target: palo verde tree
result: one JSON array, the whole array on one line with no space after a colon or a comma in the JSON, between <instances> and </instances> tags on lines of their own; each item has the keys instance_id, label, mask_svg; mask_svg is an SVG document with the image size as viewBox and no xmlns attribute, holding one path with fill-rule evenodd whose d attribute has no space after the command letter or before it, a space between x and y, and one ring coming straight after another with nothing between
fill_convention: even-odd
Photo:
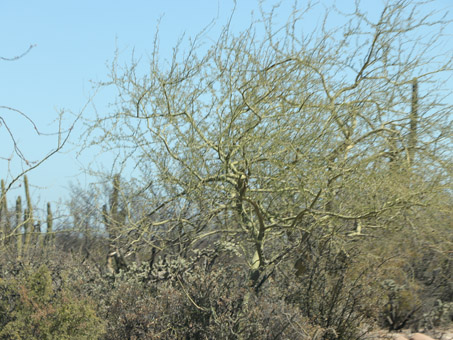
<instances>
[{"instance_id":1,"label":"palo verde tree","mask_svg":"<svg viewBox=\"0 0 453 340\"><path fill-rule=\"evenodd\" d=\"M449 46L443 32L450 25L441 14L429 11L430 3L395 0L384 3L378 15L366 13L366 4L358 3L346 14L332 6L326 10L318 26L306 27L310 17L318 17L323 7L297 5L285 24L279 26L274 23L275 8L268 13L263 9L261 18L240 33L234 33L230 24L226 25L216 41L206 49L205 31L190 42L184 53L182 43L177 46L170 61L163 61L159 53L157 36L145 75L140 72L136 62L122 68L114 60L110 80L100 86L114 86L119 93L116 109L107 114L98 114L86 132L89 145L98 143L126 154L125 160L142 171L142 184L136 195L143 195L143 214L129 217L136 229L133 235L129 226L122 235L131 244L143 243L153 247L156 239L164 241L177 240L187 247L199 245L210 238L235 250L249 266L252 283L256 286L273 266L315 230L323 230L318 234L345 240L363 237L379 230L403 226L417 208L431 204L438 193L444 194L451 177L451 160L445 148L451 140L451 106L445 100L442 81L452 70L452 54L439 48Z\"/></svg>"}]
</instances>

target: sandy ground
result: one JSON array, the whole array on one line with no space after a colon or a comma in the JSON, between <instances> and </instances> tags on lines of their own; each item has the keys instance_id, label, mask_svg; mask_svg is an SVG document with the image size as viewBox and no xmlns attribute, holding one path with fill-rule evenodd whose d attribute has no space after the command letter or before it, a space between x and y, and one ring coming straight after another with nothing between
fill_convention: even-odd
<instances>
[{"instance_id":1,"label":"sandy ground","mask_svg":"<svg viewBox=\"0 0 453 340\"><path fill-rule=\"evenodd\" d=\"M417 333L413 333L409 330L404 330L399 333L390 333L384 330L378 331L373 332L367 336L367 340L420 340L453 340L453 329L446 330L435 330Z\"/></svg>"}]
</instances>

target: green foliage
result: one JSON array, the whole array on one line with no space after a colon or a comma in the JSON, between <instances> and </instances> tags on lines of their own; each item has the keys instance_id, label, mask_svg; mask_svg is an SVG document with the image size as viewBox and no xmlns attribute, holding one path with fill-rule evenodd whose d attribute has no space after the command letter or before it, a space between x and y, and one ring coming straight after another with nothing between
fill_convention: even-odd
<instances>
[{"instance_id":1,"label":"green foliage","mask_svg":"<svg viewBox=\"0 0 453 340\"><path fill-rule=\"evenodd\" d=\"M50 300L52 296L53 291L52 286L52 278L50 272L46 266L41 266L27 278L25 290L29 292L27 297L35 302L41 304L47 304Z\"/></svg>"},{"instance_id":2,"label":"green foliage","mask_svg":"<svg viewBox=\"0 0 453 340\"><path fill-rule=\"evenodd\" d=\"M45 340L70 340L82 339L91 340L98 339L103 333L103 325L88 300L74 296L66 290L55 291L52 286L52 278L49 270L45 265L27 274L21 279L0 280L0 289L2 293L2 302L0 309L2 323L0 333L0 339L7 339L24 340L28 339Z\"/></svg>"}]
</instances>

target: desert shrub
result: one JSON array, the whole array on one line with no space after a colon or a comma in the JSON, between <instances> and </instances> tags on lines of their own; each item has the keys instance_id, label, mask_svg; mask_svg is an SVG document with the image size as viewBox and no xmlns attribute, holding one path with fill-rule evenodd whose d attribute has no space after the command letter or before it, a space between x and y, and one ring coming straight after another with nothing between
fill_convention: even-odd
<instances>
[{"instance_id":1,"label":"desert shrub","mask_svg":"<svg viewBox=\"0 0 453 340\"><path fill-rule=\"evenodd\" d=\"M432 329L438 327L442 328L446 328L450 326L453 319L453 302L442 302L441 300L437 300L435 305L428 312L424 313L421 319L419 324L422 328L427 329Z\"/></svg>"},{"instance_id":2,"label":"desert shrub","mask_svg":"<svg viewBox=\"0 0 453 340\"><path fill-rule=\"evenodd\" d=\"M145 275L136 272L132 275L125 273L117 275L113 290L106 300L106 307L107 332L104 338L109 340L124 339L246 339L252 338L265 339L310 339L313 329L295 306L286 304L276 286L268 286L260 295L256 295L253 289L248 286L248 273L236 265L220 265L209 268L200 263L192 264L176 276L164 275L167 279L156 281L142 280ZM192 262L184 260L187 264Z\"/></svg>"},{"instance_id":3,"label":"desert shrub","mask_svg":"<svg viewBox=\"0 0 453 340\"><path fill-rule=\"evenodd\" d=\"M414 283L401 285L390 279L388 279L383 281L382 285L387 294L387 301L382 313L383 325L391 331L400 330L406 326L413 316L421 307L421 302L418 295L418 288Z\"/></svg>"},{"instance_id":4,"label":"desert shrub","mask_svg":"<svg viewBox=\"0 0 453 340\"><path fill-rule=\"evenodd\" d=\"M49 270L46 266L42 266L38 269L25 274L17 279L11 278L0 281L0 287L2 299L0 306L1 322L0 339L13 339L17 340L26 339L64 340L77 339L85 339L89 340L98 339L103 332L103 324L97 316L93 307L89 301L79 296L72 296L70 292L63 290L57 291L52 286L52 278Z\"/></svg>"},{"instance_id":5,"label":"desert shrub","mask_svg":"<svg viewBox=\"0 0 453 340\"><path fill-rule=\"evenodd\" d=\"M282 285L281 290L287 292L286 301L299 307L302 314L320 329L320 338L328 340L337 339L362 339L370 327L375 323L380 307L380 290L377 284L379 272L380 262L367 257L363 249L345 243L334 235L327 237L316 234L316 230L312 230L312 235L300 248L289 263L286 272L292 274L284 276L277 280Z\"/></svg>"},{"instance_id":6,"label":"desert shrub","mask_svg":"<svg viewBox=\"0 0 453 340\"><path fill-rule=\"evenodd\" d=\"M386 303L381 312L379 323L383 326L393 330L405 327L417 330L451 325L451 315L448 309L453 300L453 255L451 251L452 237L450 212L442 214L434 209L425 209L418 212L416 220L409 226L395 230L378 233L372 247L368 244L373 254L381 258L393 258L386 265L381 274L381 282L385 292L383 297Z\"/></svg>"}]
</instances>

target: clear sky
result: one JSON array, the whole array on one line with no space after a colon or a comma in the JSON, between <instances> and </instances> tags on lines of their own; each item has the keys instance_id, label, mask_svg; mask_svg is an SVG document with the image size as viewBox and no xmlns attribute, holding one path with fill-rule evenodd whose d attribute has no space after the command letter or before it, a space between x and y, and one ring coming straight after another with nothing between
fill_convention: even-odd
<instances>
[{"instance_id":1,"label":"clear sky","mask_svg":"<svg viewBox=\"0 0 453 340\"><path fill-rule=\"evenodd\" d=\"M220 27L231 13L234 4L233 0L150 0L108 1L104 0L50 1L0 0L0 57L8 58L22 54L31 44L36 45L27 55L16 61L0 61L0 105L12 107L26 113L44 133L54 131L59 127L54 122L61 110L76 114L81 111L92 93L92 82L108 80L108 64L113 58L117 47L126 61L134 47L136 56L144 56L151 51L157 24L161 17L159 29L163 58L169 58L171 50L181 35L193 36L216 18ZM63 154L57 155L29 174L33 197L44 207L47 200L67 199L69 183L79 183L83 186L93 180L83 174L82 168L87 165L90 154L76 160L75 153L80 137L81 125L77 125ZM56 137L37 137L31 125L16 113L6 110L0 110L0 114L11 129L27 159L32 161L39 159L55 146ZM233 26L238 31L249 26L251 11L258 13L258 0L238 0ZM9 157L12 153L12 146L8 139L4 128L0 126L0 157ZM104 95L94 99L98 109L115 100ZM280 18L286 19L293 2L284 0ZM8 173L8 162L0 158L0 177L5 178ZM12 175L19 172L19 162L16 156L10 164ZM434 4L440 8L451 7L451 0L437 0ZM24 195L21 189L10 192L10 201L18 194ZM362 1L373 10L374 0ZM67 113L64 124L68 124L73 117ZM93 107L87 106L85 114L89 115ZM267 1L268 6L278 1ZM353 0L338 1L353 3Z\"/></svg>"},{"instance_id":2,"label":"clear sky","mask_svg":"<svg viewBox=\"0 0 453 340\"><path fill-rule=\"evenodd\" d=\"M92 82L107 80L108 64L113 58L116 47L125 59L129 59L133 48L137 56L144 56L151 50L157 25L160 17L159 31L161 39L163 57L169 57L172 48L183 33L192 37L217 17L219 22L225 22L233 7L233 1L196 0L192 1L175 0L171 1L108 1L100 0L56 1L43 0L39 1L1 0L0 5L0 57L9 58L22 54L31 44L36 45L27 55L16 61L0 61L0 105L15 108L27 114L43 132L57 131L58 127L54 122L61 110L72 111L75 115L83 108L92 93ZM78 124L71 137L71 145L66 146L63 154L56 155L28 175L34 197L43 201L65 198L69 182L86 184L93 179L83 176L81 169L89 158L75 159L75 151L82 126ZM56 145L56 137L37 136L30 124L16 113L1 109L0 114L9 126L26 158L31 161L38 160ZM237 6L236 17L238 23L244 22L243 28L249 23L251 10L257 9L256 1L247 1ZM13 149L5 130L1 129L0 141L2 146L0 156L4 158L10 157ZM19 173L20 168L17 155L10 164L12 174ZM94 99L98 109L115 98L98 98ZM1 177L6 178L8 163L3 158L0 162ZM19 189L11 192L9 199L23 192ZM66 127L74 116L66 114ZM93 107L89 106L85 111L88 116Z\"/></svg>"}]
</instances>

